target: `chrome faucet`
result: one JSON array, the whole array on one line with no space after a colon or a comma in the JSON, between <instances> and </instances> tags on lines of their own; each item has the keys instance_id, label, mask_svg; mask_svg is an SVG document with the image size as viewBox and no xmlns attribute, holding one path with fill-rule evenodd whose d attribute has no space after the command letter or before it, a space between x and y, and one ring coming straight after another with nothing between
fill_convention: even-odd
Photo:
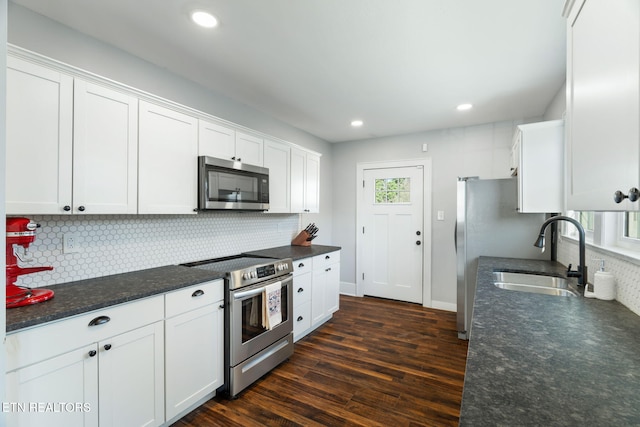
<instances>
[{"instance_id":1,"label":"chrome faucet","mask_svg":"<svg viewBox=\"0 0 640 427\"><path fill-rule=\"evenodd\" d=\"M545 245L545 232L546 228L550 223L561 220L570 222L575 225L579 233L579 264L577 270L571 270L571 264L569 264L567 275L569 277L577 277L579 285L587 285L587 267L585 264L585 232L581 223L573 218L565 216L553 216L544 222L541 227L539 236L534 245L544 251Z\"/></svg>"}]
</instances>

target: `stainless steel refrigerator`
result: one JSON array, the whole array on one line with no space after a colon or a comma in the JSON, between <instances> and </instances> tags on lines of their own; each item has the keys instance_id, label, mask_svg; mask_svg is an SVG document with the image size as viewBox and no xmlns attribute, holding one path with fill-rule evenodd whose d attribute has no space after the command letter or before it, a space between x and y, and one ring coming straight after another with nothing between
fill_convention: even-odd
<instances>
[{"instance_id":1,"label":"stainless steel refrigerator","mask_svg":"<svg viewBox=\"0 0 640 427\"><path fill-rule=\"evenodd\" d=\"M457 259L457 326L459 339L468 339L475 292L478 257L483 256L536 259L549 259L549 252L541 253L540 249L532 246L547 215L539 213L518 213L517 182L516 178L486 180L475 177L458 178L457 191L457 218L455 236Z\"/></svg>"}]
</instances>

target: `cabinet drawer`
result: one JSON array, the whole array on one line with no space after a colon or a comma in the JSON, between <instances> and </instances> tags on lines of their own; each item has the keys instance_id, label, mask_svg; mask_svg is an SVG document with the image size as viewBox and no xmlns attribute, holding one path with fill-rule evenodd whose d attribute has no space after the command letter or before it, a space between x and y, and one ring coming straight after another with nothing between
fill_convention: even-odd
<instances>
[{"instance_id":1,"label":"cabinet drawer","mask_svg":"<svg viewBox=\"0 0 640 427\"><path fill-rule=\"evenodd\" d=\"M301 334L310 329L311 325L311 302L309 301L307 302L295 307L293 311L294 315L293 321L294 321L293 327L294 331L294 339L300 338Z\"/></svg>"},{"instance_id":2,"label":"cabinet drawer","mask_svg":"<svg viewBox=\"0 0 640 427\"><path fill-rule=\"evenodd\" d=\"M294 276L293 281L293 301L294 307L309 301L311 298L311 289L312 274L304 274L302 275Z\"/></svg>"},{"instance_id":3,"label":"cabinet drawer","mask_svg":"<svg viewBox=\"0 0 640 427\"><path fill-rule=\"evenodd\" d=\"M333 252L313 257L313 266L314 270L324 269L326 266L340 262L340 251Z\"/></svg>"},{"instance_id":4,"label":"cabinet drawer","mask_svg":"<svg viewBox=\"0 0 640 427\"><path fill-rule=\"evenodd\" d=\"M293 265L294 269L293 272L294 276L295 276L306 273L311 271L313 266L313 258L305 258L295 261L293 261Z\"/></svg>"},{"instance_id":5,"label":"cabinet drawer","mask_svg":"<svg viewBox=\"0 0 640 427\"><path fill-rule=\"evenodd\" d=\"M204 306L224 299L224 289L223 280L218 280L207 282L174 291L165 295L165 312L167 318L195 309L199 308Z\"/></svg>"},{"instance_id":6,"label":"cabinet drawer","mask_svg":"<svg viewBox=\"0 0 640 427\"><path fill-rule=\"evenodd\" d=\"M105 308L84 314L9 334L6 338L6 369L9 371L32 364L92 343L162 320L164 316L164 298L162 294L153 297ZM90 327L92 321L97 324Z\"/></svg>"}]
</instances>

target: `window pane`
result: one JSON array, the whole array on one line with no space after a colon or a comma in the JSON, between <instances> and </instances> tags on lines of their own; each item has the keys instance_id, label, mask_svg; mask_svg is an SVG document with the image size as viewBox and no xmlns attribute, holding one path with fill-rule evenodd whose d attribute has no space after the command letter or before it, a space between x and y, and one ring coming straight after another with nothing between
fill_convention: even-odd
<instances>
[{"instance_id":1,"label":"window pane","mask_svg":"<svg viewBox=\"0 0 640 427\"><path fill-rule=\"evenodd\" d=\"M640 225L639 220L640 218L637 212L628 212L624 215L626 216L625 227L625 237L636 239L640 239Z\"/></svg>"},{"instance_id":2,"label":"window pane","mask_svg":"<svg viewBox=\"0 0 640 427\"><path fill-rule=\"evenodd\" d=\"M375 179L375 204L392 203L410 203L410 178L388 178L384 179Z\"/></svg>"},{"instance_id":3,"label":"window pane","mask_svg":"<svg viewBox=\"0 0 640 427\"><path fill-rule=\"evenodd\" d=\"M594 212L579 212L579 216L578 220L582 225L586 232L587 231L594 231Z\"/></svg>"}]
</instances>

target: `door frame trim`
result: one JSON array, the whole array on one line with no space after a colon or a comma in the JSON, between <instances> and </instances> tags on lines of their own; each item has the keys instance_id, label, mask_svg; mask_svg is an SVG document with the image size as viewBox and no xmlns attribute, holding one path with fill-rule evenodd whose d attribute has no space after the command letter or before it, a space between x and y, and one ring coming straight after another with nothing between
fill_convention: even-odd
<instances>
[{"instance_id":1,"label":"door frame trim","mask_svg":"<svg viewBox=\"0 0 640 427\"><path fill-rule=\"evenodd\" d=\"M364 171L371 169L380 169L422 166L423 172L423 278L422 307L432 307L431 265L432 251L432 160L429 156L425 158L401 160L370 162L358 162L356 166L357 170L356 189L356 266L356 296L364 297L364 285L362 279L362 267L363 263L362 256L362 220L360 216L362 212L363 187Z\"/></svg>"}]
</instances>

